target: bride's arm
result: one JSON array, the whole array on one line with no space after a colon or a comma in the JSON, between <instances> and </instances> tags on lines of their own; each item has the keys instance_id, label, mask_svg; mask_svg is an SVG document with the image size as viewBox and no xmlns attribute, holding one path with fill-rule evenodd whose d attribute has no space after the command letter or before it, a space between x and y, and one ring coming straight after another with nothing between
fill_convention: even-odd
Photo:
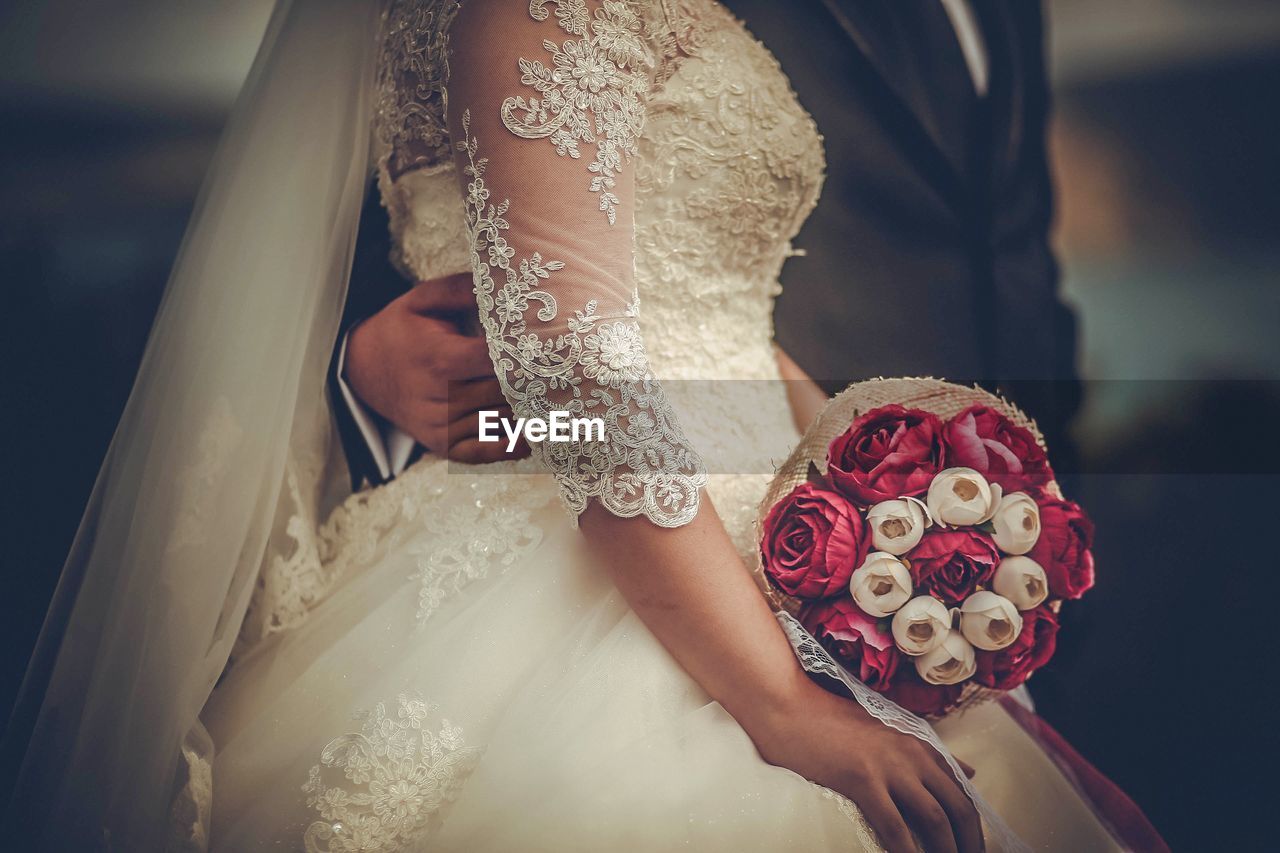
<instances>
[{"instance_id":1,"label":"bride's arm","mask_svg":"<svg viewBox=\"0 0 1280 853\"><path fill-rule=\"evenodd\" d=\"M913 850L907 819L933 850L978 849L980 834L975 811L929 746L873 721L857 704L826 692L809 682L701 488L707 477L647 366L633 289L634 146L642 125L655 56L633 11L647 4L618 2L469 0L449 26L448 125L466 196L478 306L495 369L515 415L529 417L560 410L607 421L607 442L535 445L535 453L554 475L590 546L639 616L686 670L743 725L766 759L852 797L892 850Z\"/></svg>"},{"instance_id":2,"label":"bride's arm","mask_svg":"<svg viewBox=\"0 0 1280 853\"><path fill-rule=\"evenodd\" d=\"M619 519L595 504L581 516L582 529L596 558L607 566L629 604L688 673L743 726L764 759L843 794L856 802L889 851L916 851L908 826L918 834L928 851L976 851L982 849L982 830L977 813L937 754L922 741L889 728L868 715L856 702L834 695L807 679L764 599L735 552L709 500L704 500L697 518L675 530L663 530L636 519Z\"/></svg>"}]
</instances>

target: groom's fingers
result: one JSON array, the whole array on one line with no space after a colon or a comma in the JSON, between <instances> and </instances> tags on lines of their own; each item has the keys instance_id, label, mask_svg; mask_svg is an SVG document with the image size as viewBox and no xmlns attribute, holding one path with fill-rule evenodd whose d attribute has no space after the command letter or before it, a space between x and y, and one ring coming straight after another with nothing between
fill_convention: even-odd
<instances>
[{"instance_id":1,"label":"groom's fingers","mask_svg":"<svg viewBox=\"0 0 1280 853\"><path fill-rule=\"evenodd\" d=\"M472 291L472 277L470 273L460 273L451 276L419 282L403 297L408 308L416 313L455 312L466 310L474 311L476 307L475 297Z\"/></svg>"},{"instance_id":2,"label":"groom's fingers","mask_svg":"<svg viewBox=\"0 0 1280 853\"><path fill-rule=\"evenodd\" d=\"M484 409L496 409L503 408L507 405L498 380L492 377L461 382L450 382L446 393L451 422L456 419L458 415Z\"/></svg>"},{"instance_id":3,"label":"groom's fingers","mask_svg":"<svg viewBox=\"0 0 1280 853\"><path fill-rule=\"evenodd\" d=\"M479 413L482 409L474 409L466 411L451 412L451 419L447 427L447 439L451 447L469 439L479 440ZM509 407L504 405L497 408L487 409L497 412L496 418L501 418L509 421L514 418ZM501 440L495 443L505 448L508 439L502 432L501 427L490 430L491 434L495 432Z\"/></svg>"},{"instance_id":4,"label":"groom's fingers","mask_svg":"<svg viewBox=\"0 0 1280 853\"><path fill-rule=\"evenodd\" d=\"M420 282L401 298L405 307L412 313L419 315L416 328L420 330L414 337L418 357L431 374L430 379L451 382L493 376L493 368L484 337L463 334L455 320L440 316L468 312L474 316L475 304L470 274L456 274L446 277Z\"/></svg>"},{"instance_id":5,"label":"groom's fingers","mask_svg":"<svg viewBox=\"0 0 1280 853\"><path fill-rule=\"evenodd\" d=\"M502 434L497 441L479 442L479 422L478 411L470 411L458 417L449 424L447 437L448 445L447 458L454 461L470 463L483 463L521 458L530 454L530 447L521 435L513 451L507 452L508 438ZM510 408L504 405L496 409L499 417L510 420L513 416Z\"/></svg>"},{"instance_id":6,"label":"groom's fingers","mask_svg":"<svg viewBox=\"0 0 1280 853\"><path fill-rule=\"evenodd\" d=\"M437 381L443 385L438 391L447 394L449 384L469 380L494 377L494 367L489 355L488 344L484 338L467 336L448 331L438 330L420 341L422 364L429 374L429 379Z\"/></svg>"}]
</instances>

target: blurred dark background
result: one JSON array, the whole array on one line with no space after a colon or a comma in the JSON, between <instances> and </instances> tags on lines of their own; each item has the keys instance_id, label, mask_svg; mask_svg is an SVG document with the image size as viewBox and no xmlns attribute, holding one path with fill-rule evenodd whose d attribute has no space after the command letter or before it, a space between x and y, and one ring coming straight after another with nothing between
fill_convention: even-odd
<instances>
[{"instance_id":1,"label":"blurred dark background","mask_svg":"<svg viewBox=\"0 0 1280 853\"><path fill-rule=\"evenodd\" d=\"M1085 464L1066 489L1088 506L1098 524L1099 585L1084 601L1067 609L1058 657L1032 684L1042 714L1141 804L1175 849L1273 848L1273 833L1263 835L1280 770L1271 661L1280 560L1266 535L1280 517L1277 425L1280 419L1280 127L1275 98L1280 75L1280 4L1264 0L1054 0L1049 7L1057 112L1052 137L1059 209L1057 242L1064 267L1064 293L1080 314L1087 404L1075 430ZM182 0L104 3L53 0L0 6L0 272L4 287L3 395L8 436L3 441L5 610L0 620L0 711L12 701L62 563L133 376L161 290L217 135L270 13L271 0Z\"/></svg>"}]
</instances>

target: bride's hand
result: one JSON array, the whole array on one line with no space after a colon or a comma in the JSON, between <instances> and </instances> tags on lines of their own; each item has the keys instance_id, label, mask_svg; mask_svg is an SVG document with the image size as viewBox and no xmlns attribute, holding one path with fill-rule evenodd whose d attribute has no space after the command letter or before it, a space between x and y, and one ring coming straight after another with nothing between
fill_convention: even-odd
<instances>
[{"instance_id":1,"label":"bride's hand","mask_svg":"<svg viewBox=\"0 0 1280 853\"><path fill-rule=\"evenodd\" d=\"M919 837L926 852L983 850L981 823L977 811L937 752L915 737L898 732L873 718L857 703L811 685L748 730L765 761L786 768L843 795L856 803L890 853L916 851L911 830Z\"/></svg>"}]
</instances>

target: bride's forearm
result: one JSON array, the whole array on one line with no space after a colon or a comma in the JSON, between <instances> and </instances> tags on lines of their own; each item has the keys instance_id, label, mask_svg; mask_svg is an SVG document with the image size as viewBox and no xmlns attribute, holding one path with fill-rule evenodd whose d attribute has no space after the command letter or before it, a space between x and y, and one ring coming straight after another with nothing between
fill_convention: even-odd
<instances>
[{"instance_id":1,"label":"bride's forearm","mask_svg":"<svg viewBox=\"0 0 1280 853\"><path fill-rule=\"evenodd\" d=\"M778 624L733 547L705 494L697 518L685 527L663 530L642 519L622 519L593 504L581 517L581 526L596 556L609 566L624 597L675 658L743 727L765 761L785 768L856 801L888 851L917 850L907 820L929 850L981 850L982 829L976 810L928 744L880 723L853 701L828 692L807 679Z\"/></svg>"},{"instance_id":2,"label":"bride's forearm","mask_svg":"<svg viewBox=\"0 0 1280 853\"><path fill-rule=\"evenodd\" d=\"M620 519L594 504L581 516L581 527L596 558L607 565L626 600L687 672L756 739L815 685L808 681L771 611L727 535L705 492L698 516L688 525L674 529L658 528L644 519Z\"/></svg>"}]
</instances>

